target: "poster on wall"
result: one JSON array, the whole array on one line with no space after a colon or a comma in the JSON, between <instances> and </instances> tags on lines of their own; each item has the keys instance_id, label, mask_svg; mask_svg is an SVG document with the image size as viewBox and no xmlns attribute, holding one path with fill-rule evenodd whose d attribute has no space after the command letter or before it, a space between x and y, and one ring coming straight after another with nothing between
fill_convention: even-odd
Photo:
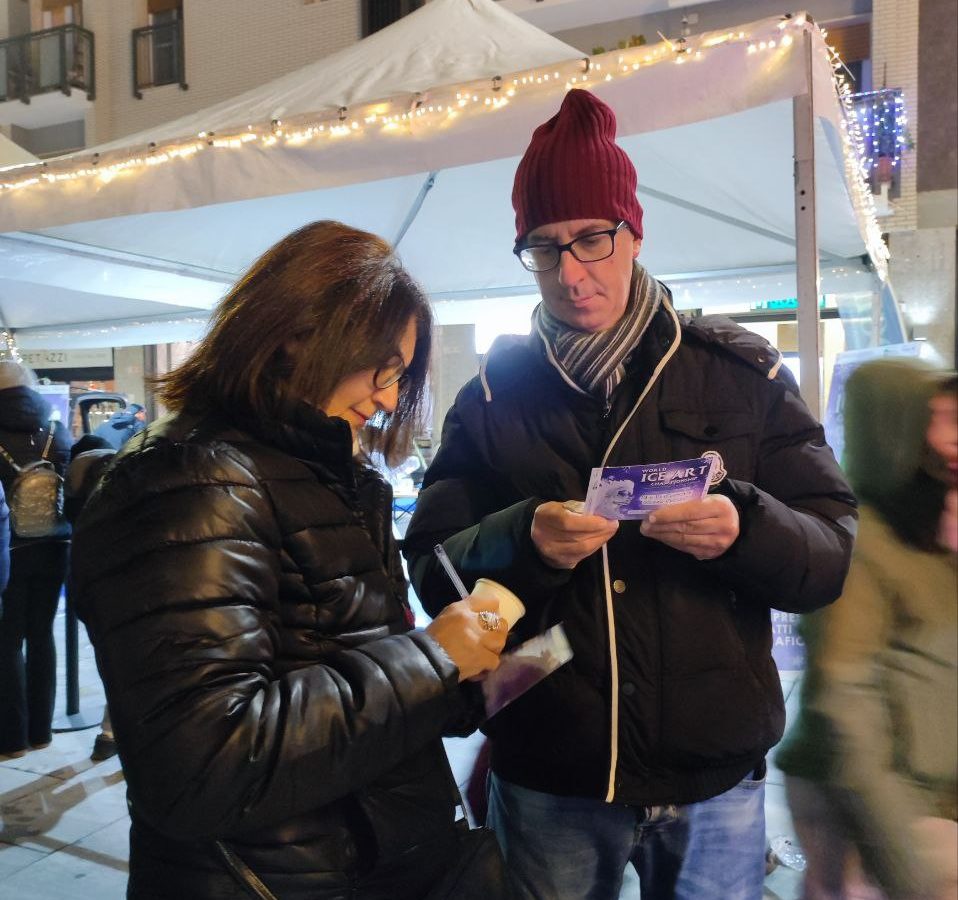
<instances>
[{"instance_id":1,"label":"poster on wall","mask_svg":"<svg viewBox=\"0 0 958 900\"><path fill-rule=\"evenodd\" d=\"M801 618L799 614L772 610L772 630L773 636L772 655L777 667L780 672L789 672L800 671L804 669L806 656L804 641L798 631L798 624Z\"/></svg>"},{"instance_id":2,"label":"poster on wall","mask_svg":"<svg viewBox=\"0 0 958 900\"><path fill-rule=\"evenodd\" d=\"M51 406L51 418L63 423L66 427L70 428L70 403L69 392L70 388L68 384L40 384L35 388Z\"/></svg>"},{"instance_id":3,"label":"poster on wall","mask_svg":"<svg viewBox=\"0 0 958 900\"><path fill-rule=\"evenodd\" d=\"M912 342L846 351L836 355L823 424L827 442L834 452L836 458L841 464L844 444L844 432L843 409L845 385L852 372L860 365L865 362L888 357L917 357L921 355L922 342Z\"/></svg>"}]
</instances>

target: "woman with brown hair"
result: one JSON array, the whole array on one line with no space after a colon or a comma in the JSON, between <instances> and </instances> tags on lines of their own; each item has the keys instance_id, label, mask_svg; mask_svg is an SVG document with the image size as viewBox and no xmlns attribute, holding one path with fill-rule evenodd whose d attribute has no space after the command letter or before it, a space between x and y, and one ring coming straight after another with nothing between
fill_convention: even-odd
<instances>
[{"instance_id":1,"label":"woman with brown hair","mask_svg":"<svg viewBox=\"0 0 958 900\"><path fill-rule=\"evenodd\" d=\"M128 787L132 821L128 896L138 898L420 898L437 882L455 854L454 790L440 739L469 715L458 683L497 666L505 630L492 630L494 605L470 599L453 604L423 631L415 630L392 532L390 489L356 457L360 438L389 455L403 452L421 409L429 355L431 322L427 300L382 239L338 223L318 221L286 237L254 264L216 310L210 330L187 362L160 380L160 398L173 411L127 443L81 514L74 541L74 582L79 608L96 650Z\"/></svg>"}]
</instances>

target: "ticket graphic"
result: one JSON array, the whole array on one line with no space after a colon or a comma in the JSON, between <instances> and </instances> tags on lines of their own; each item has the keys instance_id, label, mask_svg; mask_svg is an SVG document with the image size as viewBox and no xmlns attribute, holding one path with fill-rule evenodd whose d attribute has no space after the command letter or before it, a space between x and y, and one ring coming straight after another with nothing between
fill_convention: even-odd
<instances>
[{"instance_id":1,"label":"ticket graphic","mask_svg":"<svg viewBox=\"0 0 958 900\"><path fill-rule=\"evenodd\" d=\"M593 468L582 512L619 520L642 520L663 506L704 498L709 488L711 472L715 456L660 463L600 468Z\"/></svg>"}]
</instances>

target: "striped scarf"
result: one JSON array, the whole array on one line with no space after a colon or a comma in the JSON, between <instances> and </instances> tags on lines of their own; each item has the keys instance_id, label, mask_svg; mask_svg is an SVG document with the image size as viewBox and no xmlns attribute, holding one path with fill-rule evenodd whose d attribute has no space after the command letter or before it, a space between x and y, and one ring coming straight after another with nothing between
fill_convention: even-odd
<instances>
[{"instance_id":1,"label":"striped scarf","mask_svg":"<svg viewBox=\"0 0 958 900\"><path fill-rule=\"evenodd\" d=\"M630 355L641 339L648 325L661 303L665 289L636 262L632 279L630 297L624 315L612 328L592 334L574 329L557 319L540 303L533 312L532 323L544 344L549 358L567 380L581 392L608 403L614 390L625 377L626 365Z\"/></svg>"}]
</instances>

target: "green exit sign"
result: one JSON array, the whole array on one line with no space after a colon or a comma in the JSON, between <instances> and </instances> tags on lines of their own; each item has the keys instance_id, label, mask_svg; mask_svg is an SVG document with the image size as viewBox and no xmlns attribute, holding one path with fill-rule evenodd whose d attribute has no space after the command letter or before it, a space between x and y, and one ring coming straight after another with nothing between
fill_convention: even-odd
<instances>
[{"instance_id":1,"label":"green exit sign","mask_svg":"<svg viewBox=\"0 0 958 900\"><path fill-rule=\"evenodd\" d=\"M798 298L786 298L782 299L770 300L752 304L751 311L773 311L798 310ZM826 306L824 295L819 299L819 308L823 310Z\"/></svg>"}]
</instances>

